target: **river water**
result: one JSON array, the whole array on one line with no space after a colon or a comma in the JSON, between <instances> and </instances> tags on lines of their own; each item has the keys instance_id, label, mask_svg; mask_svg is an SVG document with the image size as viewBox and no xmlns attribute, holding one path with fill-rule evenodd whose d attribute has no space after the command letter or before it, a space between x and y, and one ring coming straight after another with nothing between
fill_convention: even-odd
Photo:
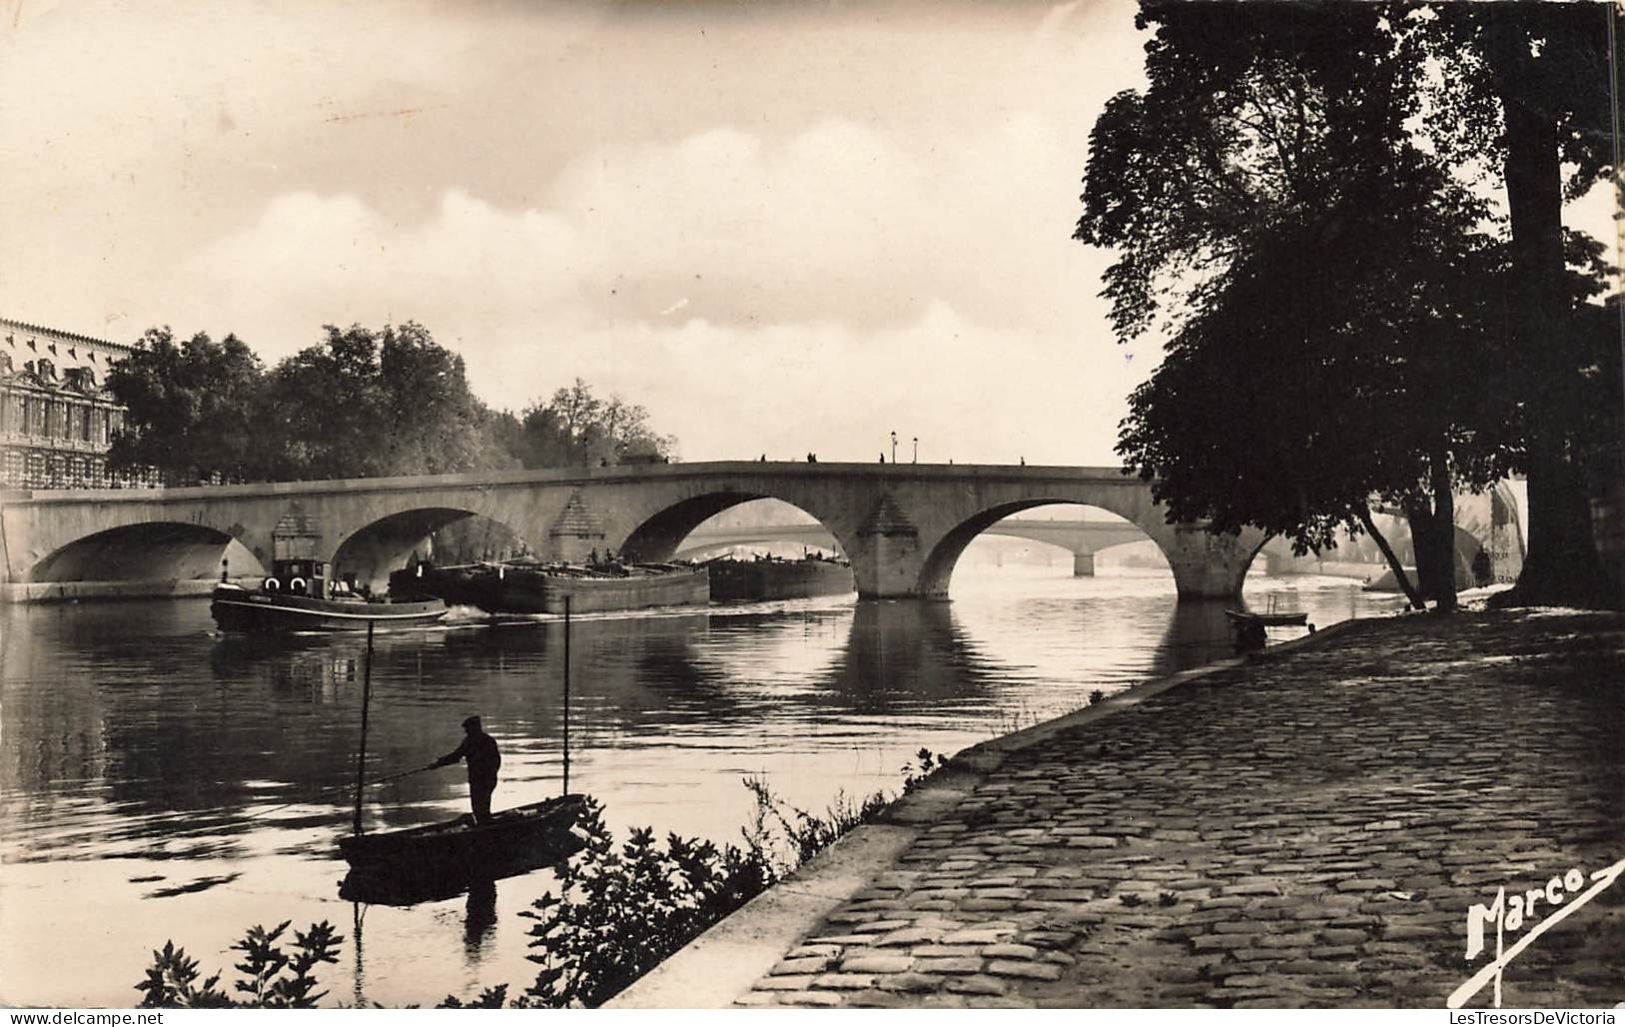
<instances>
[{"instance_id":1,"label":"river water","mask_svg":"<svg viewBox=\"0 0 1625 1027\"><path fill-rule=\"evenodd\" d=\"M497 881L496 891L405 908L340 902L334 839L349 827L359 726L363 641L354 635L257 640L216 634L205 601L157 601L0 608L0 1004L129 1006L152 951L169 939L232 980L230 944L252 924L333 922L345 937L340 963L319 971L329 1002L424 1003L507 981L516 994L534 979L523 911L547 889L545 874ZM944 754L1086 705L1091 690L1109 692L1229 654L1228 630L1219 604L1176 604L1171 574L1123 571L1073 579L1068 568L971 566L956 572L951 603L825 599L576 620L572 633L571 789L597 796L620 837L631 824L734 842L753 805L741 778L758 774L783 799L818 812L840 792L855 796L897 788L904 764L922 747ZM458 745L462 718L479 712L505 756L497 809L558 793L562 750L562 624L466 624L377 638L367 766L372 778L423 764ZM1318 625L1397 609L1394 597L1368 595L1347 579L1251 577L1245 598L1255 608L1305 609ZM467 810L462 769L452 766L370 790L369 830L438 820Z\"/></svg>"}]
</instances>

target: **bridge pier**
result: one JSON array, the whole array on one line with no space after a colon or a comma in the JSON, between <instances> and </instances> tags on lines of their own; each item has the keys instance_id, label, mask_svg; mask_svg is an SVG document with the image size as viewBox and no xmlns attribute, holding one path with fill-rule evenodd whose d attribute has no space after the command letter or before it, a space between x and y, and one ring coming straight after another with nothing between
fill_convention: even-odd
<instances>
[{"instance_id":1,"label":"bridge pier","mask_svg":"<svg viewBox=\"0 0 1625 1027\"><path fill-rule=\"evenodd\" d=\"M1227 599L1239 596L1252 557L1265 540L1263 534L1255 529L1248 529L1239 536L1215 535L1202 526L1181 524L1172 526L1173 541L1163 547L1174 575L1179 597L1183 599Z\"/></svg>"},{"instance_id":2,"label":"bridge pier","mask_svg":"<svg viewBox=\"0 0 1625 1027\"><path fill-rule=\"evenodd\" d=\"M1073 576L1095 576L1095 554L1091 552L1074 552L1073 557Z\"/></svg>"}]
</instances>

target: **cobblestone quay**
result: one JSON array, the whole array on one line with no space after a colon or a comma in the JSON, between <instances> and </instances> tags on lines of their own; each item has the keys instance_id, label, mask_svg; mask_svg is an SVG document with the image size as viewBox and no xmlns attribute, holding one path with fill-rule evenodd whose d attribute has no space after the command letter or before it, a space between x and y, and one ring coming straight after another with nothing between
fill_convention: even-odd
<instances>
[{"instance_id":1,"label":"cobblestone quay","mask_svg":"<svg viewBox=\"0 0 1625 1027\"><path fill-rule=\"evenodd\" d=\"M1575 892L1546 897L1548 882L1575 868L1587 876L1625 858L1625 622L1620 616L1547 612L1470 613L1358 623L1301 649L1197 678L1121 711L1010 751L955 803L932 814L900 856L787 953L738 1003L751 1006L1444 1006L1448 996L1495 956L1496 928L1488 924L1485 953L1465 959L1468 907L1541 889L1532 917L1503 936L1508 948ZM1503 1006L1613 1005L1625 1000L1625 881L1620 881L1539 937L1504 970ZM1466 1005L1492 1004L1488 983Z\"/></svg>"}]
</instances>

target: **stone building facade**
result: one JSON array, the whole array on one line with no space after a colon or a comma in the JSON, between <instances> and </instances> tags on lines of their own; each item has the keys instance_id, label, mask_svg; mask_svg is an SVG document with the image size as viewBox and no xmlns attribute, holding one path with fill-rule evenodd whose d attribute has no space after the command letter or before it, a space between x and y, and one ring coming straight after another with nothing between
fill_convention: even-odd
<instances>
[{"instance_id":1,"label":"stone building facade","mask_svg":"<svg viewBox=\"0 0 1625 1027\"><path fill-rule=\"evenodd\" d=\"M61 488L139 487L158 483L153 472L109 475L105 458L112 438L123 426L124 410L104 387L108 368L131 352L129 346L0 317L0 488L54 489Z\"/></svg>"}]
</instances>

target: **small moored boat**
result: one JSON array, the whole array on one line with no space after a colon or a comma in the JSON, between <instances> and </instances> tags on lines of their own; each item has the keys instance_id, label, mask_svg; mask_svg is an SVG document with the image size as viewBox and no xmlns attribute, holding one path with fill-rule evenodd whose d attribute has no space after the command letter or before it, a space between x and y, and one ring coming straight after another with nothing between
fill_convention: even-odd
<instances>
[{"instance_id":1,"label":"small moored boat","mask_svg":"<svg viewBox=\"0 0 1625 1027\"><path fill-rule=\"evenodd\" d=\"M1266 626L1302 625L1307 622L1307 612L1271 612L1259 613L1248 611L1241 611L1226 609L1225 614L1234 620L1241 621L1251 621Z\"/></svg>"},{"instance_id":2,"label":"small moored boat","mask_svg":"<svg viewBox=\"0 0 1625 1027\"><path fill-rule=\"evenodd\" d=\"M221 630L254 632L363 630L373 623L387 628L431 623L447 615L446 603L434 598L403 602L365 597L335 590L330 584L325 563L306 561L279 561L258 588L247 588L223 580L212 592L211 614Z\"/></svg>"},{"instance_id":3,"label":"small moored boat","mask_svg":"<svg viewBox=\"0 0 1625 1027\"><path fill-rule=\"evenodd\" d=\"M445 822L396 831L349 836L339 839L339 851L352 870L341 886L341 896L371 900L425 898L455 894L473 882L514 876L562 862L586 844L576 827L589 800L581 794L571 794L494 813L489 824L477 824L467 815Z\"/></svg>"}]
</instances>

